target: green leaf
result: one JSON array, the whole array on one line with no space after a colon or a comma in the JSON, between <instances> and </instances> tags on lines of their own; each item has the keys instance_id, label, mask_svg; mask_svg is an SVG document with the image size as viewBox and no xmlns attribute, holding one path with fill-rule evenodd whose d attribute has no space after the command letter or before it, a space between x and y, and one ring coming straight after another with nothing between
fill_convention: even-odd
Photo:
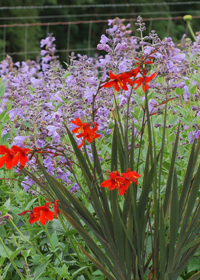
<instances>
[{"instance_id":1,"label":"green leaf","mask_svg":"<svg viewBox=\"0 0 200 280\"><path fill-rule=\"evenodd\" d=\"M193 275L193 276L188 279L190 280L199 280L200 278L200 272L197 272L197 273Z\"/></svg>"},{"instance_id":2,"label":"green leaf","mask_svg":"<svg viewBox=\"0 0 200 280\"><path fill-rule=\"evenodd\" d=\"M29 210L34 203L38 198L37 197L29 201L27 205L25 206L25 210Z\"/></svg>"},{"instance_id":3,"label":"green leaf","mask_svg":"<svg viewBox=\"0 0 200 280\"><path fill-rule=\"evenodd\" d=\"M120 263L125 263L124 258L125 241L123 229L122 225L123 221L121 220L120 213L119 205L118 200L118 192L116 189L111 191L111 204L112 214L113 226L115 242L118 252L119 257L120 259ZM125 275L125 272L123 264L122 267L123 275Z\"/></svg>"},{"instance_id":4,"label":"green leaf","mask_svg":"<svg viewBox=\"0 0 200 280\"><path fill-rule=\"evenodd\" d=\"M187 272L190 273L191 271L195 271L196 270L200 271L200 258L198 257L193 257L189 263L187 268Z\"/></svg>"},{"instance_id":5,"label":"green leaf","mask_svg":"<svg viewBox=\"0 0 200 280\"><path fill-rule=\"evenodd\" d=\"M79 246L84 253L93 264L104 274L107 278L111 280L115 280L115 279L103 266L99 263L88 253L79 245Z\"/></svg>"},{"instance_id":6,"label":"green leaf","mask_svg":"<svg viewBox=\"0 0 200 280\"><path fill-rule=\"evenodd\" d=\"M2 138L2 144L5 144L3 145L8 144L8 139L11 138L12 140L12 136L10 132L6 133Z\"/></svg>"},{"instance_id":7,"label":"green leaf","mask_svg":"<svg viewBox=\"0 0 200 280\"><path fill-rule=\"evenodd\" d=\"M163 206L164 212L164 216L166 216L168 211L169 204L171 191L172 177L173 179L174 166L176 158L177 146L178 148L179 134L180 124L179 124L176 136L176 138L172 153L171 161L169 170L167 182L166 187L165 193Z\"/></svg>"},{"instance_id":8,"label":"green leaf","mask_svg":"<svg viewBox=\"0 0 200 280\"><path fill-rule=\"evenodd\" d=\"M22 254L26 259L29 255L31 250L23 250L22 253Z\"/></svg>"},{"instance_id":9,"label":"green leaf","mask_svg":"<svg viewBox=\"0 0 200 280\"><path fill-rule=\"evenodd\" d=\"M183 243L186 238L186 237L190 235L190 232L187 231L187 235L186 236L186 231L188 226L188 222L193 209L196 202L196 200L198 193L200 181L200 164L197 171L197 172L195 176L194 182L193 182L189 196L189 197L187 200L186 208L183 220L181 227L179 238L176 250L178 250ZM188 190L189 192L190 183L189 181L188 186Z\"/></svg>"},{"instance_id":10,"label":"green leaf","mask_svg":"<svg viewBox=\"0 0 200 280\"><path fill-rule=\"evenodd\" d=\"M88 186L91 192L92 190L92 183L93 179L87 163L84 157L83 156L82 152L80 150L77 146L77 144L68 128L66 127L67 132L69 137L75 153L80 165L82 171Z\"/></svg>"},{"instance_id":11,"label":"green leaf","mask_svg":"<svg viewBox=\"0 0 200 280\"><path fill-rule=\"evenodd\" d=\"M75 276L83 270L88 268L88 266L82 266L82 267L75 271L72 275L74 277Z\"/></svg>"},{"instance_id":12,"label":"green leaf","mask_svg":"<svg viewBox=\"0 0 200 280\"><path fill-rule=\"evenodd\" d=\"M160 204L160 227L159 236L160 254L160 279L164 279L166 264L166 256L165 235L165 231L164 214L164 210L162 204Z\"/></svg>"},{"instance_id":13,"label":"green leaf","mask_svg":"<svg viewBox=\"0 0 200 280\"><path fill-rule=\"evenodd\" d=\"M30 90L30 94L33 95L34 95L34 94L33 90L36 88L34 88L29 85L28 86Z\"/></svg>"},{"instance_id":14,"label":"green leaf","mask_svg":"<svg viewBox=\"0 0 200 280\"><path fill-rule=\"evenodd\" d=\"M23 246L19 247L16 251L13 251L12 255L11 253L9 257L12 261L22 250L23 252L24 247Z\"/></svg>"},{"instance_id":15,"label":"green leaf","mask_svg":"<svg viewBox=\"0 0 200 280\"><path fill-rule=\"evenodd\" d=\"M5 91L7 80L3 82L0 84L0 97L3 97L5 93Z\"/></svg>"},{"instance_id":16,"label":"green leaf","mask_svg":"<svg viewBox=\"0 0 200 280\"><path fill-rule=\"evenodd\" d=\"M31 128L34 126L28 122L24 121L22 121L20 122L26 126L26 127Z\"/></svg>"},{"instance_id":17,"label":"green leaf","mask_svg":"<svg viewBox=\"0 0 200 280\"><path fill-rule=\"evenodd\" d=\"M191 61L191 64L195 70L199 71L199 67L198 67L193 63ZM196 81L196 77L194 77L195 79ZM200 79L199 82L200 84Z\"/></svg>"},{"instance_id":18,"label":"green leaf","mask_svg":"<svg viewBox=\"0 0 200 280\"><path fill-rule=\"evenodd\" d=\"M189 91L191 94L195 94L197 91L197 85L193 85L195 86L190 86L188 87Z\"/></svg>"},{"instance_id":19,"label":"green leaf","mask_svg":"<svg viewBox=\"0 0 200 280\"><path fill-rule=\"evenodd\" d=\"M184 91L185 90L177 87L176 90L176 94L178 95L182 95Z\"/></svg>"},{"instance_id":20,"label":"green leaf","mask_svg":"<svg viewBox=\"0 0 200 280\"><path fill-rule=\"evenodd\" d=\"M0 115L0 120L4 121L3 120L7 112L7 110L4 110Z\"/></svg>"},{"instance_id":21,"label":"green leaf","mask_svg":"<svg viewBox=\"0 0 200 280\"><path fill-rule=\"evenodd\" d=\"M56 232L55 231L51 237L51 240L53 247L57 247L59 242Z\"/></svg>"},{"instance_id":22,"label":"green leaf","mask_svg":"<svg viewBox=\"0 0 200 280\"><path fill-rule=\"evenodd\" d=\"M118 169L117 158L117 138L116 129L115 127L113 131L112 146L111 162L111 171L116 171Z\"/></svg>"},{"instance_id":23,"label":"green leaf","mask_svg":"<svg viewBox=\"0 0 200 280\"><path fill-rule=\"evenodd\" d=\"M170 232L169 251L169 264L171 267L171 262L173 262L174 250L177 239L177 237L179 226L179 222L178 224L179 219L179 215L178 198L178 185L177 178L176 169L174 169L173 184L173 186L171 198L170 220ZM173 263L172 264L173 266Z\"/></svg>"},{"instance_id":24,"label":"green leaf","mask_svg":"<svg viewBox=\"0 0 200 280\"><path fill-rule=\"evenodd\" d=\"M40 277L44 271L45 271L46 267L50 261L50 260L44 264L41 265L36 268L34 272L34 278L32 279L36 280L40 279Z\"/></svg>"},{"instance_id":25,"label":"green leaf","mask_svg":"<svg viewBox=\"0 0 200 280\"><path fill-rule=\"evenodd\" d=\"M66 70L64 75L64 79L65 79L72 74L67 70Z\"/></svg>"},{"instance_id":26,"label":"green leaf","mask_svg":"<svg viewBox=\"0 0 200 280\"><path fill-rule=\"evenodd\" d=\"M141 107L143 106L143 102L140 96L139 96L135 94L134 97L134 99L140 108Z\"/></svg>"},{"instance_id":27,"label":"green leaf","mask_svg":"<svg viewBox=\"0 0 200 280\"><path fill-rule=\"evenodd\" d=\"M8 256L6 252L6 251L5 251L3 246L0 244L0 256L6 258L6 257L10 258L10 256L13 252L8 248L10 247L7 247L4 243L4 245L8 253Z\"/></svg>"},{"instance_id":28,"label":"green leaf","mask_svg":"<svg viewBox=\"0 0 200 280\"><path fill-rule=\"evenodd\" d=\"M97 258L102 260L113 273L116 277L120 279L120 276L122 280L123 278L123 276L118 272L119 268L120 267L113 266L110 261L105 254L98 246L93 239L92 239L84 228L80 227L80 225L73 220L66 212L63 213L66 218L72 225L82 237L88 246L90 247ZM102 271L98 265L97 267ZM87 254L88 258L90 257ZM112 279L114 278L110 278L108 279Z\"/></svg>"}]
</instances>

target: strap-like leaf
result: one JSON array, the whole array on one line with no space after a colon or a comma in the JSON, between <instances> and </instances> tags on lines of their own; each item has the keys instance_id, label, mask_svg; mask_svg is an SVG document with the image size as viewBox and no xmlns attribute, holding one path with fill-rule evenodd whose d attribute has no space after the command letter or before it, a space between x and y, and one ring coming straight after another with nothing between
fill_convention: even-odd
<instances>
[{"instance_id":1,"label":"strap-like leaf","mask_svg":"<svg viewBox=\"0 0 200 280\"><path fill-rule=\"evenodd\" d=\"M111 197L111 206L112 212L113 226L115 243L118 251L118 254L120 261L121 264L125 263L124 258L125 241L123 227L122 225L123 221L121 220L119 207L118 200L118 193L116 189L114 190L112 190ZM124 271L125 266L123 265L121 266L124 276L125 274L125 269Z\"/></svg>"},{"instance_id":2,"label":"strap-like leaf","mask_svg":"<svg viewBox=\"0 0 200 280\"><path fill-rule=\"evenodd\" d=\"M147 175L144 179L143 187L138 204L138 210L137 210L141 217L143 217L145 209L146 209L147 204L149 197L149 193L151 189L151 187L154 177L154 163L151 168L151 169ZM157 159L156 163L157 161L158 163L159 156L158 154ZM140 222L142 223L142 219Z\"/></svg>"},{"instance_id":3,"label":"strap-like leaf","mask_svg":"<svg viewBox=\"0 0 200 280\"><path fill-rule=\"evenodd\" d=\"M190 280L196 280L200 279L200 272L198 272L196 273L192 276L188 279Z\"/></svg>"},{"instance_id":4,"label":"strap-like leaf","mask_svg":"<svg viewBox=\"0 0 200 280\"><path fill-rule=\"evenodd\" d=\"M99 191L100 196L103 204L104 210L106 214L105 217L107 221L107 223L110 229L110 232L113 233L112 223L112 219L108 203L108 199L107 197L105 188L102 187ZM104 179L103 178L103 172L101 168L101 165L99 159L98 154L96 150L95 142L94 140L91 144L94 161L94 169L96 170L101 183L102 183Z\"/></svg>"},{"instance_id":5,"label":"strap-like leaf","mask_svg":"<svg viewBox=\"0 0 200 280\"><path fill-rule=\"evenodd\" d=\"M119 267L113 266L110 261L106 256L104 252L102 252L102 251L95 242L90 236L85 229L75 222L75 220L71 218L71 216L64 212L63 214L70 223L82 237L86 243L92 250L97 258L102 260L106 265L112 272L116 278L117 279L123 279L125 280L121 274L119 270L118 272Z\"/></svg>"},{"instance_id":6,"label":"strap-like leaf","mask_svg":"<svg viewBox=\"0 0 200 280\"><path fill-rule=\"evenodd\" d=\"M186 231L188 227L188 222L195 204L198 193L200 181L200 164L199 166L195 176L194 182L193 182L189 197L187 202L187 206L185 212L180 232L179 237L176 248L176 255L185 242L185 240L189 237L190 233L189 231L186 236ZM188 184L190 185L189 181Z\"/></svg>"},{"instance_id":7,"label":"strap-like leaf","mask_svg":"<svg viewBox=\"0 0 200 280\"><path fill-rule=\"evenodd\" d=\"M178 148L179 135L180 123L178 127L178 128L175 142L172 154L172 156L169 170L165 193L163 206L164 212L164 216L166 217L168 209L170 196L171 194L171 187L173 175L174 170L174 166L176 158L177 146Z\"/></svg>"},{"instance_id":8,"label":"strap-like leaf","mask_svg":"<svg viewBox=\"0 0 200 280\"><path fill-rule=\"evenodd\" d=\"M116 128L115 126L113 131L112 146L111 161L111 171L116 171L118 169L117 154L117 139Z\"/></svg>"},{"instance_id":9,"label":"strap-like leaf","mask_svg":"<svg viewBox=\"0 0 200 280\"><path fill-rule=\"evenodd\" d=\"M181 216L185 208L184 205L186 196L188 195L189 187L190 189L190 184L192 177L194 169L194 164L195 164L194 160L195 154L195 141L194 141L190 155L186 172L184 181L180 198L179 207L179 212Z\"/></svg>"},{"instance_id":10,"label":"strap-like leaf","mask_svg":"<svg viewBox=\"0 0 200 280\"><path fill-rule=\"evenodd\" d=\"M110 280L115 280L115 278L104 268L106 267L104 267L98 262L86 251L78 244L78 245L83 252L88 258L101 272Z\"/></svg>"},{"instance_id":11,"label":"strap-like leaf","mask_svg":"<svg viewBox=\"0 0 200 280\"><path fill-rule=\"evenodd\" d=\"M170 232L169 251L169 258L168 256L169 262L168 264L170 268L171 266L172 264L173 266L173 262L174 250L177 239L178 230L179 228L178 224L179 216L178 197L178 185L177 178L176 169L174 169L173 184L173 186L171 198L170 219Z\"/></svg>"},{"instance_id":12,"label":"strap-like leaf","mask_svg":"<svg viewBox=\"0 0 200 280\"><path fill-rule=\"evenodd\" d=\"M78 147L77 148L77 144L68 128L66 127L67 132L69 137L75 153L80 165L82 171L88 186L90 189L91 192L92 190L92 182L93 180L92 175L88 167L88 165L82 153Z\"/></svg>"},{"instance_id":13,"label":"strap-like leaf","mask_svg":"<svg viewBox=\"0 0 200 280\"><path fill-rule=\"evenodd\" d=\"M164 279L165 272L166 266L166 254L165 237L165 231L164 214L164 210L162 205L160 202L160 223L159 240L160 262L160 279Z\"/></svg>"}]
</instances>

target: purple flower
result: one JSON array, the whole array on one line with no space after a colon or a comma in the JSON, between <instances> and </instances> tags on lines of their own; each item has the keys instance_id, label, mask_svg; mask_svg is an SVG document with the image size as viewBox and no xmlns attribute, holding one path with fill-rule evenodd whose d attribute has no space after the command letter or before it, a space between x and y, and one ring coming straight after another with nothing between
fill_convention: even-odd
<instances>
[{"instance_id":1,"label":"purple flower","mask_svg":"<svg viewBox=\"0 0 200 280\"><path fill-rule=\"evenodd\" d=\"M73 193L77 192L80 188L78 184L76 183L70 188L70 192Z\"/></svg>"},{"instance_id":2,"label":"purple flower","mask_svg":"<svg viewBox=\"0 0 200 280\"><path fill-rule=\"evenodd\" d=\"M17 115L20 117L22 117L24 115L24 111L21 109L12 109L9 113L10 120L13 121Z\"/></svg>"},{"instance_id":3,"label":"purple flower","mask_svg":"<svg viewBox=\"0 0 200 280\"><path fill-rule=\"evenodd\" d=\"M35 182L32 180L27 176L26 175L24 182L23 180L21 184L24 188L24 192L25 190L27 192L29 189Z\"/></svg>"},{"instance_id":4,"label":"purple flower","mask_svg":"<svg viewBox=\"0 0 200 280\"><path fill-rule=\"evenodd\" d=\"M196 131L190 132L188 136L189 142L189 144L192 144L194 140L194 139L198 139L200 135L200 130L198 130Z\"/></svg>"},{"instance_id":5,"label":"purple flower","mask_svg":"<svg viewBox=\"0 0 200 280\"><path fill-rule=\"evenodd\" d=\"M101 44L105 44L109 41L108 37L107 37L103 34L102 36L101 34L101 38L100 42Z\"/></svg>"},{"instance_id":6,"label":"purple flower","mask_svg":"<svg viewBox=\"0 0 200 280\"><path fill-rule=\"evenodd\" d=\"M43 160L44 166L46 167L47 171L48 172L52 175L54 175L54 172L55 168L54 163L51 157L49 155L47 158Z\"/></svg>"},{"instance_id":7,"label":"purple flower","mask_svg":"<svg viewBox=\"0 0 200 280\"><path fill-rule=\"evenodd\" d=\"M59 178L68 183L69 184L71 184L71 182L68 177L69 177L70 174L65 170L64 172L59 166L57 169L57 176L54 178Z\"/></svg>"},{"instance_id":8,"label":"purple flower","mask_svg":"<svg viewBox=\"0 0 200 280\"><path fill-rule=\"evenodd\" d=\"M17 136L14 138L13 145L21 146L19 147L24 147L24 141L29 137L27 136Z\"/></svg>"}]
</instances>

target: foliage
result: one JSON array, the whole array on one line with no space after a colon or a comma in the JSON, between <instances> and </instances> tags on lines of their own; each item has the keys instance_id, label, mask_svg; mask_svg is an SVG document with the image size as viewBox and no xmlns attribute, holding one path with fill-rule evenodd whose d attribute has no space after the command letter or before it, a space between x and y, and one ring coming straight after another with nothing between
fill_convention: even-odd
<instances>
[{"instance_id":1,"label":"foliage","mask_svg":"<svg viewBox=\"0 0 200 280\"><path fill-rule=\"evenodd\" d=\"M61 279L149 279L198 279L199 275L197 262L199 258L199 181L200 171L197 165L199 158L199 90L199 35L194 43L183 37L184 50L177 49L169 37L161 41L155 32L151 32L147 38L143 37L144 25L140 16L137 22L141 38L132 36L129 27L118 18L109 22L110 26L106 35L102 35L97 48L102 51L106 51L106 55L95 60L84 56L72 57L67 72L62 68L55 55L55 38L51 36L41 41L42 55L40 63L30 62L14 65L9 57L1 63L1 73L2 79L0 87L1 103L1 146L8 146L2 149L1 163L6 163L5 158L8 154L13 167L22 158L22 164L9 170L5 166L0 170L1 200L0 255L2 269L0 274L3 279L55 279L56 275ZM59 220L52 218L53 212L47 208L57 204L62 213L54 209L55 217L59 216ZM46 220L40 219L44 210L50 213ZM32 214L36 220L29 222ZM124 190L118 196L119 187ZM45 202L44 198L50 200L53 204ZM113 177L115 184L109 185ZM18 216L21 212L27 216ZM77 134L75 139L72 133Z\"/></svg>"}]
</instances>

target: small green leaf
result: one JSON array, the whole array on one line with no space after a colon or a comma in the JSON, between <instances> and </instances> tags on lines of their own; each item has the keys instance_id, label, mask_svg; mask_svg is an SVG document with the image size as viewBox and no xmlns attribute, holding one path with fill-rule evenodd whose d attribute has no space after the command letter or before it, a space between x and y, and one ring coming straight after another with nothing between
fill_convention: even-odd
<instances>
[{"instance_id":1,"label":"small green leaf","mask_svg":"<svg viewBox=\"0 0 200 280\"><path fill-rule=\"evenodd\" d=\"M30 250L24 250L21 252L24 257L27 258L29 256L30 252Z\"/></svg>"},{"instance_id":2,"label":"small green leaf","mask_svg":"<svg viewBox=\"0 0 200 280\"><path fill-rule=\"evenodd\" d=\"M6 251L5 251L3 246L0 244L0 256L5 257L3 258L10 257L11 253L12 255L12 251L8 248L10 247L7 247L4 243L4 245L9 255L9 256L7 255Z\"/></svg>"},{"instance_id":3,"label":"small green leaf","mask_svg":"<svg viewBox=\"0 0 200 280\"><path fill-rule=\"evenodd\" d=\"M200 271L200 258L198 257L193 257L188 265L187 272L190 273L191 271L195 271L196 270Z\"/></svg>"},{"instance_id":4,"label":"small green leaf","mask_svg":"<svg viewBox=\"0 0 200 280\"><path fill-rule=\"evenodd\" d=\"M69 76L71 75L69 71L67 70L66 70L64 75L64 79L65 79Z\"/></svg>"},{"instance_id":5,"label":"small green leaf","mask_svg":"<svg viewBox=\"0 0 200 280\"><path fill-rule=\"evenodd\" d=\"M36 280L40 279L41 274L44 272L46 267L50 261L50 260L44 264L41 265L36 268L34 272L34 278L32 279Z\"/></svg>"},{"instance_id":6,"label":"small green leaf","mask_svg":"<svg viewBox=\"0 0 200 280\"><path fill-rule=\"evenodd\" d=\"M51 237L51 241L53 246L56 247L57 247L59 242L56 232L55 231Z\"/></svg>"},{"instance_id":7,"label":"small green leaf","mask_svg":"<svg viewBox=\"0 0 200 280\"><path fill-rule=\"evenodd\" d=\"M0 120L4 121L3 120L7 112L7 110L4 110L0 115Z\"/></svg>"},{"instance_id":8,"label":"small green leaf","mask_svg":"<svg viewBox=\"0 0 200 280\"><path fill-rule=\"evenodd\" d=\"M15 258L24 248L25 247L20 247L10 255L10 258L11 260Z\"/></svg>"},{"instance_id":9,"label":"small green leaf","mask_svg":"<svg viewBox=\"0 0 200 280\"><path fill-rule=\"evenodd\" d=\"M5 93L5 89L7 81L4 81L4 82L0 84L0 97L3 97Z\"/></svg>"},{"instance_id":10,"label":"small green leaf","mask_svg":"<svg viewBox=\"0 0 200 280\"><path fill-rule=\"evenodd\" d=\"M197 91L197 85L193 85L195 86L189 86L189 88L188 88L190 93L193 94L195 94Z\"/></svg>"},{"instance_id":11,"label":"small green leaf","mask_svg":"<svg viewBox=\"0 0 200 280\"><path fill-rule=\"evenodd\" d=\"M182 95L184 91L185 90L177 87L176 90L176 94L178 95Z\"/></svg>"}]
</instances>

